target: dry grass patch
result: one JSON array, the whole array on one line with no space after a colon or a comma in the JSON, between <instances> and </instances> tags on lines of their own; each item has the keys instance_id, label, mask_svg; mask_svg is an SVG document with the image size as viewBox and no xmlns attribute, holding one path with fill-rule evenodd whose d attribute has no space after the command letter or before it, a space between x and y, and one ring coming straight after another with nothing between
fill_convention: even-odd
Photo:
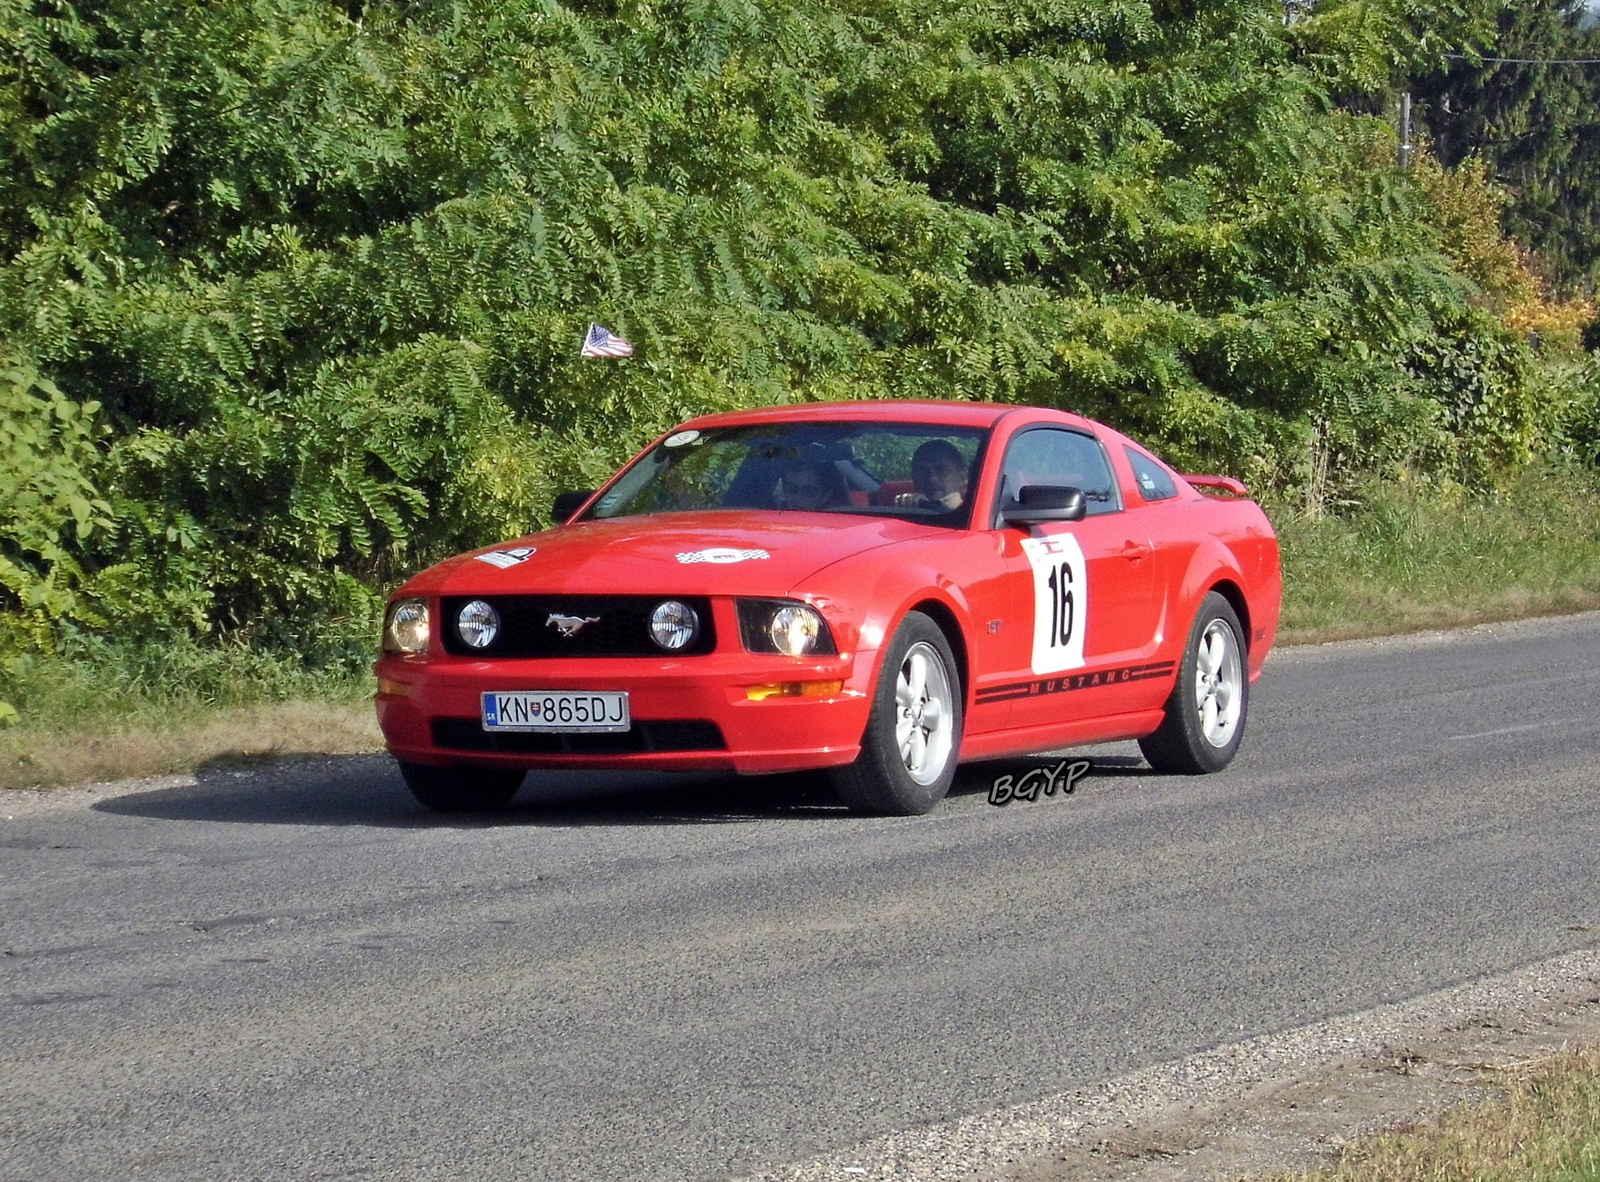
<instances>
[{"instance_id":1,"label":"dry grass patch","mask_svg":"<svg viewBox=\"0 0 1600 1182\"><path fill-rule=\"evenodd\" d=\"M1512 588L1499 595L1473 596L1460 603L1419 602L1397 593L1344 596L1338 608L1320 613L1298 612L1280 628L1276 643L1286 645L1309 644L1448 629L1537 617L1568 615L1600 609L1600 593L1579 588L1551 589L1539 594L1524 588Z\"/></svg>"},{"instance_id":2,"label":"dry grass patch","mask_svg":"<svg viewBox=\"0 0 1600 1182\"><path fill-rule=\"evenodd\" d=\"M1337 1163L1310 1173L1273 1175L1270 1182L1600 1182L1600 1046L1590 1046L1514 1073L1500 1097L1485 1104L1453 1110L1437 1120L1373 1137L1345 1151Z\"/></svg>"},{"instance_id":3,"label":"dry grass patch","mask_svg":"<svg viewBox=\"0 0 1600 1182\"><path fill-rule=\"evenodd\" d=\"M347 754L377 751L383 746L371 702L284 701L221 707L196 707L142 713L93 731L48 727L35 723L0 732L0 789L50 786L191 771L205 762L230 759L255 760L305 753Z\"/></svg>"}]
</instances>

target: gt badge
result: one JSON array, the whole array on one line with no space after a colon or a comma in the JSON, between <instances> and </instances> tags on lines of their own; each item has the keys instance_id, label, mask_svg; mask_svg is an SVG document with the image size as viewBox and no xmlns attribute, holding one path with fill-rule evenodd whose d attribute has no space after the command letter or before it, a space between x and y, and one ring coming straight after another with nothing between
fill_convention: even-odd
<instances>
[{"instance_id":1,"label":"gt badge","mask_svg":"<svg viewBox=\"0 0 1600 1182\"><path fill-rule=\"evenodd\" d=\"M572 638L588 624L599 622L600 617L581 617L552 613L547 618L546 627L555 628L563 638Z\"/></svg>"}]
</instances>

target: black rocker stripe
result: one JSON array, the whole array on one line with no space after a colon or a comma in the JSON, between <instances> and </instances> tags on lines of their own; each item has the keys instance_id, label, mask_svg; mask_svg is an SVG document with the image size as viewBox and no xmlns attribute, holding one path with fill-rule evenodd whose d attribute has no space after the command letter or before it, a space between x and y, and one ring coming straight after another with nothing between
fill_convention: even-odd
<instances>
[{"instance_id":1,"label":"black rocker stripe","mask_svg":"<svg viewBox=\"0 0 1600 1182\"><path fill-rule=\"evenodd\" d=\"M1089 672L1065 674L1028 681L986 688L978 692L976 702L983 704L1096 687L1165 677L1171 674L1177 662L1167 661Z\"/></svg>"}]
</instances>

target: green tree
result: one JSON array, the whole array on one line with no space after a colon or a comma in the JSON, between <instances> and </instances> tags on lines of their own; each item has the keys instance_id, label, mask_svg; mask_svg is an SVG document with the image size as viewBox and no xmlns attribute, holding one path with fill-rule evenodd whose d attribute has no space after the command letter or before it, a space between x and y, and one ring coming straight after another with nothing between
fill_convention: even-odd
<instances>
[{"instance_id":1,"label":"green tree","mask_svg":"<svg viewBox=\"0 0 1600 1182\"><path fill-rule=\"evenodd\" d=\"M1476 53L1415 77L1412 85L1438 157L1451 168L1475 156L1484 158L1514 195L1503 216L1506 231L1545 260L1551 279L1569 290L1585 277L1592 285L1600 259L1600 64L1545 64L1543 60L1600 60L1600 32L1586 18L1584 0L1528 0L1505 9L1499 16L1498 34L1483 56L1527 61L1480 60Z\"/></svg>"},{"instance_id":2,"label":"green tree","mask_svg":"<svg viewBox=\"0 0 1600 1182\"><path fill-rule=\"evenodd\" d=\"M929 396L1061 405L1111 420L1192 463L1293 489L1322 488L1323 473L1408 467L1457 479L1494 481L1539 445L1540 404L1530 352L1473 301L1429 196L1395 171L1389 126L1329 99L1362 73L1366 39L1338 36L1334 8L1291 30L1270 0L663 0L465 0L401 3L1 0L0 343L79 405L99 404L93 471L109 524L65 543L86 580L118 570L109 626L131 636L173 629L303 645L335 618L364 619L386 583L436 557L533 527L557 488L592 483L654 433L695 412L796 399ZM1476 10L1418 6L1385 25L1385 71L1438 50L1404 43L1431 13L1470 26ZM638 346L626 363L583 362L577 346L590 319L605 322Z\"/></svg>"}]
</instances>

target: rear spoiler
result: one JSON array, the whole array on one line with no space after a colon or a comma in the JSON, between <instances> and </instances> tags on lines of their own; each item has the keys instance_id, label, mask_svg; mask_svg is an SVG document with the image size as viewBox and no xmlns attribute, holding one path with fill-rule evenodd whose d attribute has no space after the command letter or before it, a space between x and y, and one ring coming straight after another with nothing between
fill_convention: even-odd
<instances>
[{"instance_id":1,"label":"rear spoiler","mask_svg":"<svg viewBox=\"0 0 1600 1182\"><path fill-rule=\"evenodd\" d=\"M1209 492L1213 491L1246 498L1250 495L1245 485L1237 479L1222 475L1186 475L1182 478L1196 488Z\"/></svg>"}]
</instances>

